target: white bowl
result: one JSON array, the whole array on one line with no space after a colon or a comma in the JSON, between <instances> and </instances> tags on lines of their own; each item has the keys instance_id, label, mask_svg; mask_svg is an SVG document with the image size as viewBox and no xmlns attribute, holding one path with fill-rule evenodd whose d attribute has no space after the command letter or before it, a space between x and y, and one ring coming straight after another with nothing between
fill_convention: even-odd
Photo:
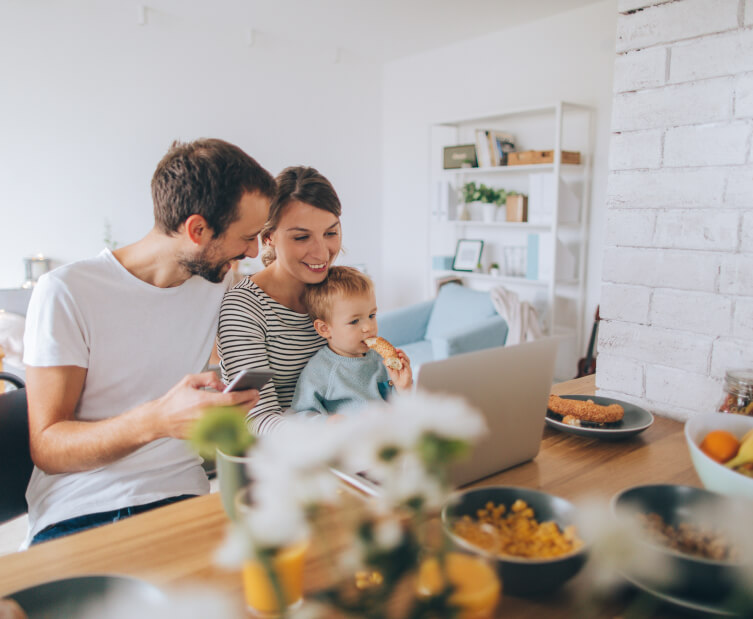
<instances>
[{"instance_id":1,"label":"white bowl","mask_svg":"<svg viewBox=\"0 0 753 619\"><path fill-rule=\"evenodd\" d=\"M705 488L723 494L753 498L753 478L738 473L717 462L702 452L699 446L706 434L712 430L725 430L730 432L739 439L747 432L753 428L753 417L727 413L715 413L696 414L686 422L684 432L694 467Z\"/></svg>"}]
</instances>

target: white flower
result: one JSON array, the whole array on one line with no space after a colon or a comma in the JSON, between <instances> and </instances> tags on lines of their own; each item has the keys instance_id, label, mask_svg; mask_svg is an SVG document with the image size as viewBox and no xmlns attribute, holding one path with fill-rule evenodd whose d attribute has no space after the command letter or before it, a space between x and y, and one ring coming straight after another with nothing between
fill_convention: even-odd
<instances>
[{"instance_id":1,"label":"white flower","mask_svg":"<svg viewBox=\"0 0 753 619\"><path fill-rule=\"evenodd\" d=\"M623 581L623 574L640 574L642 580L660 586L667 584L675 577L668 556L654 550L645 543L646 536L642 529L636 516L627 514L618 518L598 499L585 499L578 507L577 531L579 535L589 546L589 561L587 567L591 576L586 580L593 592L607 591Z\"/></svg>"},{"instance_id":2,"label":"white flower","mask_svg":"<svg viewBox=\"0 0 753 619\"><path fill-rule=\"evenodd\" d=\"M374 529L374 540L378 548L382 550L391 550L399 545L403 538L403 530L400 521L394 517L379 519Z\"/></svg>"},{"instance_id":3,"label":"white flower","mask_svg":"<svg viewBox=\"0 0 753 619\"><path fill-rule=\"evenodd\" d=\"M487 429L483 416L463 399L456 396L419 393L400 395L394 399L393 412L404 426L402 433L408 441L417 441L422 435L430 433L444 438L464 440L471 442L483 435Z\"/></svg>"},{"instance_id":4,"label":"white flower","mask_svg":"<svg viewBox=\"0 0 753 619\"><path fill-rule=\"evenodd\" d=\"M291 545L307 537L309 529L304 513L300 506L291 501L284 500L260 501L258 507L253 508L243 515L243 522L253 541L257 547L272 547L279 548Z\"/></svg>"},{"instance_id":5,"label":"white flower","mask_svg":"<svg viewBox=\"0 0 753 619\"><path fill-rule=\"evenodd\" d=\"M250 537L243 527L235 525L230 526L222 543L215 552L215 562L222 567L229 569L239 569L247 559L253 555L253 546Z\"/></svg>"},{"instance_id":6,"label":"white flower","mask_svg":"<svg viewBox=\"0 0 753 619\"><path fill-rule=\"evenodd\" d=\"M397 507L419 498L420 508L438 508L444 500L440 471L428 471L418 451L422 437L429 435L471 442L485 431L483 417L464 401L454 397L423 394L396 397L390 402L370 402L337 424L315 423L292 418L277 432L260 437L249 453L248 472L253 481L252 493L253 504L244 508L239 519L240 531L232 531L218 556L225 563L237 562L241 556L250 556L254 547L283 547L299 541L308 534L306 511L310 507L336 501L339 483L329 469L333 466L349 470L366 470L383 485L381 498L369 505L383 517ZM379 546L390 548L399 543L403 532L393 517L378 521L375 541Z\"/></svg>"}]
</instances>

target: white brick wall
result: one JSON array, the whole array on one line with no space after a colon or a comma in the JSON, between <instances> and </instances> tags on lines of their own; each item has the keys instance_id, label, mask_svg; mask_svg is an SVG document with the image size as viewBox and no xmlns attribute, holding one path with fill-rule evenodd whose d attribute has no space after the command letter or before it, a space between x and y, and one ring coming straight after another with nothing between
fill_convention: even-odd
<instances>
[{"instance_id":1,"label":"white brick wall","mask_svg":"<svg viewBox=\"0 0 753 619\"><path fill-rule=\"evenodd\" d=\"M732 108L732 99L730 92L733 81L732 77L721 77L701 81L626 93L617 94L614 101L612 116L612 128L613 132L659 128L669 126L723 121L729 118Z\"/></svg>"},{"instance_id":2,"label":"white brick wall","mask_svg":"<svg viewBox=\"0 0 753 619\"><path fill-rule=\"evenodd\" d=\"M652 366L646 375L646 396L650 401L663 402L671 406L677 406L689 409L697 409L703 411L711 411L721 398L721 381L715 380L704 374L692 374L668 367L658 366ZM678 385L682 385L683 389L677 389Z\"/></svg>"},{"instance_id":3,"label":"white brick wall","mask_svg":"<svg viewBox=\"0 0 753 619\"><path fill-rule=\"evenodd\" d=\"M656 5L631 14L620 15L617 27L617 51L622 52L658 44L683 40L737 28L739 0L679 0L674 2Z\"/></svg>"},{"instance_id":4,"label":"white brick wall","mask_svg":"<svg viewBox=\"0 0 753 619\"><path fill-rule=\"evenodd\" d=\"M753 166L744 166L729 169L727 173L727 184L724 196L724 205L730 207L746 209L753 209Z\"/></svg>"},{"instance_id":5,"label":"white brick wall","mask_svg":"<svg viewBox=\"0 0 753 619\"><path fill-rule=\"evenodd\" d=\"M633 207L638 208L666 208L680 205L684 208L693 207L707 208L723 205L725 177L719 174L719 170L708 168L695 168L693 169L665 169L641 171L612 172L608 178L607 191L607 205L611 208ZM741 192L733 185L733 196ZM741 177L739 182L744 183L745 179Z\"/></svg>"},{"instance_id":6,"label":"white brick wall","mask_svg":"<svg viewBox=\"0 0 753 619\"><path fill-rule=\"evenodd\" d=\"M675 210L664 210L656 214L656 224L653 245L666 248L705 250L715 250L723 252L729 252L734 251L738 244L738 229L741 215L736 211L724 211L704 209L693 210L677 209Z\"/></svg>"},{"instance_id":7,"label":"white brick wall","mask_svg":"<svg viewBox=\"0 0 753 619\"><path fill-rule=\"evenodd\" d=\"M657 289L653 292L652 303L650 310L650 324L673 329L679 329L695 333L710 335L728 335L731 329L732 315L732 299L725 296L707 293L700 293L663 289Z\"/></svg>"},{"instance_id":8,"label":"white brick wall","mask_svg":"<svg viewBox=\"0 0 753 619\"><path fill-rule=\"evenodd\" d=\"M615 92L633 91L639 89L657 87L664 84L666 77L667 48L657 47L635 51L619 56L615 62L613 87Z\"/></svg>"},{"instance_id":9,"label":"white brick wall","mask_svg":"<svg viewBox=\"0 0 753 619\"><path fill-rule=\"evenodd\" d=\"M741 298L735 301L733 320L733 327L732 336L744 340L753 340L753 298Z\"/></svg>"},{"instance_id":10,"label":"white brick wall","mask_svg":"<svg viewBox=\"0 0 753 619\"><path fill-rule=\"evenodd\" d=\"M603 282L607 282L700 291L715 292L722 259L721 255L711 252L698 252L656 249L609 247L605 249L602 276Z\"/></svg>"},{"instance_id":11,"label":"white brick wall","mask_svg":"<svg viewBox=\"0 0 753 619\"><path fill-rule=\"evenodd\" d=\"M615 170L627 170L645 168L657 168L661 165L662 157L662 145L664 132L660 130L653 130L649 131L640 131L615 134L610 142L610 169ZM753 79L751 85L751 105L753 105Z\"/></svg>"},{"instance_id":12,"label":"white brick wall","mask_svg":"<svg viewBox=\"0 0 753 619\"><path fill-rule=\"evenodd\" d=\"M664 145L664 166L669 167L745 164L748 154L751 134L753 133L753 123L742 121L740 122L675 127L667 130Z\"/></svg>"},{"instance_id":13,"label":"white brick wall","mask_svg":"<svg viewBox=\"0 0 753 619\"><path fill-rule=\"evenodd\" d=\"M670 82L673 83L734 74L753 70L753 30L735 30L735 31L691 41L683 45L679 44L672 49L670 67Z\"/></svg>"},{"instance_id":14,"label":"white brick wall","mask_svg":"<svg viewBox=\"0 0 753 619\"><path fill-rule=\"evenodd\" d=\"M618 5L618 11L621 13L626 13L643 8L668 2L674 0L619 0Z\"/></svg>"},{"instance_id":15,"label":"white brick wall","mask_svg":"<svg viewBox=\"0 0 753 619\"><path fill-rule=\"evenodd\" d=\"M634 286L615 284L604 284L601 291L600 312L600 318L640 324L648 324L648 319L651 293L652 289L645 286Z\"/></svg>"},{"instance_id":16,"label":"white brick wall","mask_svg":"<svg viewBox=\"0 0 753 619\"><path fill-rule=\"evenodd\" d=\"M748 118L753 117L753 73L748 73L738 77L735 85L734 98L735 117L739 118Z\"/></svg>"},{"instance_id":17,"label":"white brick wall","mask_svg":"<svg viewBox=\"0 0 753 619\"><path fill-rule=\"evenodd\" d=\"M599 393L641 404L658 413L682 419L700 411L711 410L719 402L724 371L734 367L753 367L753 0L619 0L610 164L606 204L607 210L596 384Z\"/></svg>"},{"instance_id":18,"label":"white brick wall","mask_svg":"<svg viewBox=\"0 0 753 619\"><path fill-rule=\"evenodd\" d=\"M607 223L605 235L605 241L608 246L619 242L621 246L645 247L647 239L652 238L656 223L656 214L654 210L648 209L610 209L607 214Z\"/></svg>"}]
</instances>

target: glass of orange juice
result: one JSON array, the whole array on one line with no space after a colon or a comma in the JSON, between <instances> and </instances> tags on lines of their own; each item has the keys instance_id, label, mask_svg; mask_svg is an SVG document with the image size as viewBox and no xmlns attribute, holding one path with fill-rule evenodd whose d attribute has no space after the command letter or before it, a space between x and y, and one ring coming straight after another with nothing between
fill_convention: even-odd
<instances>
[{"instance_id":1,"label":"glass of orange juice","mask_svg":"<svg viewBox=\"0 0 753 619\"><path fill-rule=\"evenodd\" d=\"M417 583L417 594L422 597L431 597L440 594L445 584L445 576L454 589L448 600L451 605L458 607L460 619L486 619L492 617L501 597L501 584L496 572L489 562L480 556L457 552L448 552L444 558L444 571L437 556L429 556L422 561L419 567Z\"/></svg>"},{"instance_id":2,"label":"glass of orange juice","mask_svg":"<svg viewBox=\"0 0 753 619\"><path fill-rule=\"evenodd\" d=\"M250 558L244 562L242 573L244 594L247 607L252 616L269 618L282 616L285 611L301 605L303 600L303 584L305 555L310 542L305 540L262 557ZM251 507L249 488L244 488L237 493L235 503L236 513L240 516ZM281 596L285 607L281 609L280 600Z\"/></svg>"}]
</instances>

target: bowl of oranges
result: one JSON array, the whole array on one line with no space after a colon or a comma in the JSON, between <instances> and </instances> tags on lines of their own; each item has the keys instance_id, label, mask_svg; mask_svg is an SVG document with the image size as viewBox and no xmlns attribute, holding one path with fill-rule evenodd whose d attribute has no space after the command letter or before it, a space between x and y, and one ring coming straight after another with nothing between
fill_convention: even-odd
<instances>
[{"instance_id":1,"label":"bowl of oranges","mask_svg":"<svg viewBox=\"0 0 753 619\"><path fill-rule=\"evenodd\" d=\"M690 454L695 469L705 488L723 494L753 498L753 417L727 413L700 413L690 418L685 425L684 431Z\"/></svg>"}]
</instances>

